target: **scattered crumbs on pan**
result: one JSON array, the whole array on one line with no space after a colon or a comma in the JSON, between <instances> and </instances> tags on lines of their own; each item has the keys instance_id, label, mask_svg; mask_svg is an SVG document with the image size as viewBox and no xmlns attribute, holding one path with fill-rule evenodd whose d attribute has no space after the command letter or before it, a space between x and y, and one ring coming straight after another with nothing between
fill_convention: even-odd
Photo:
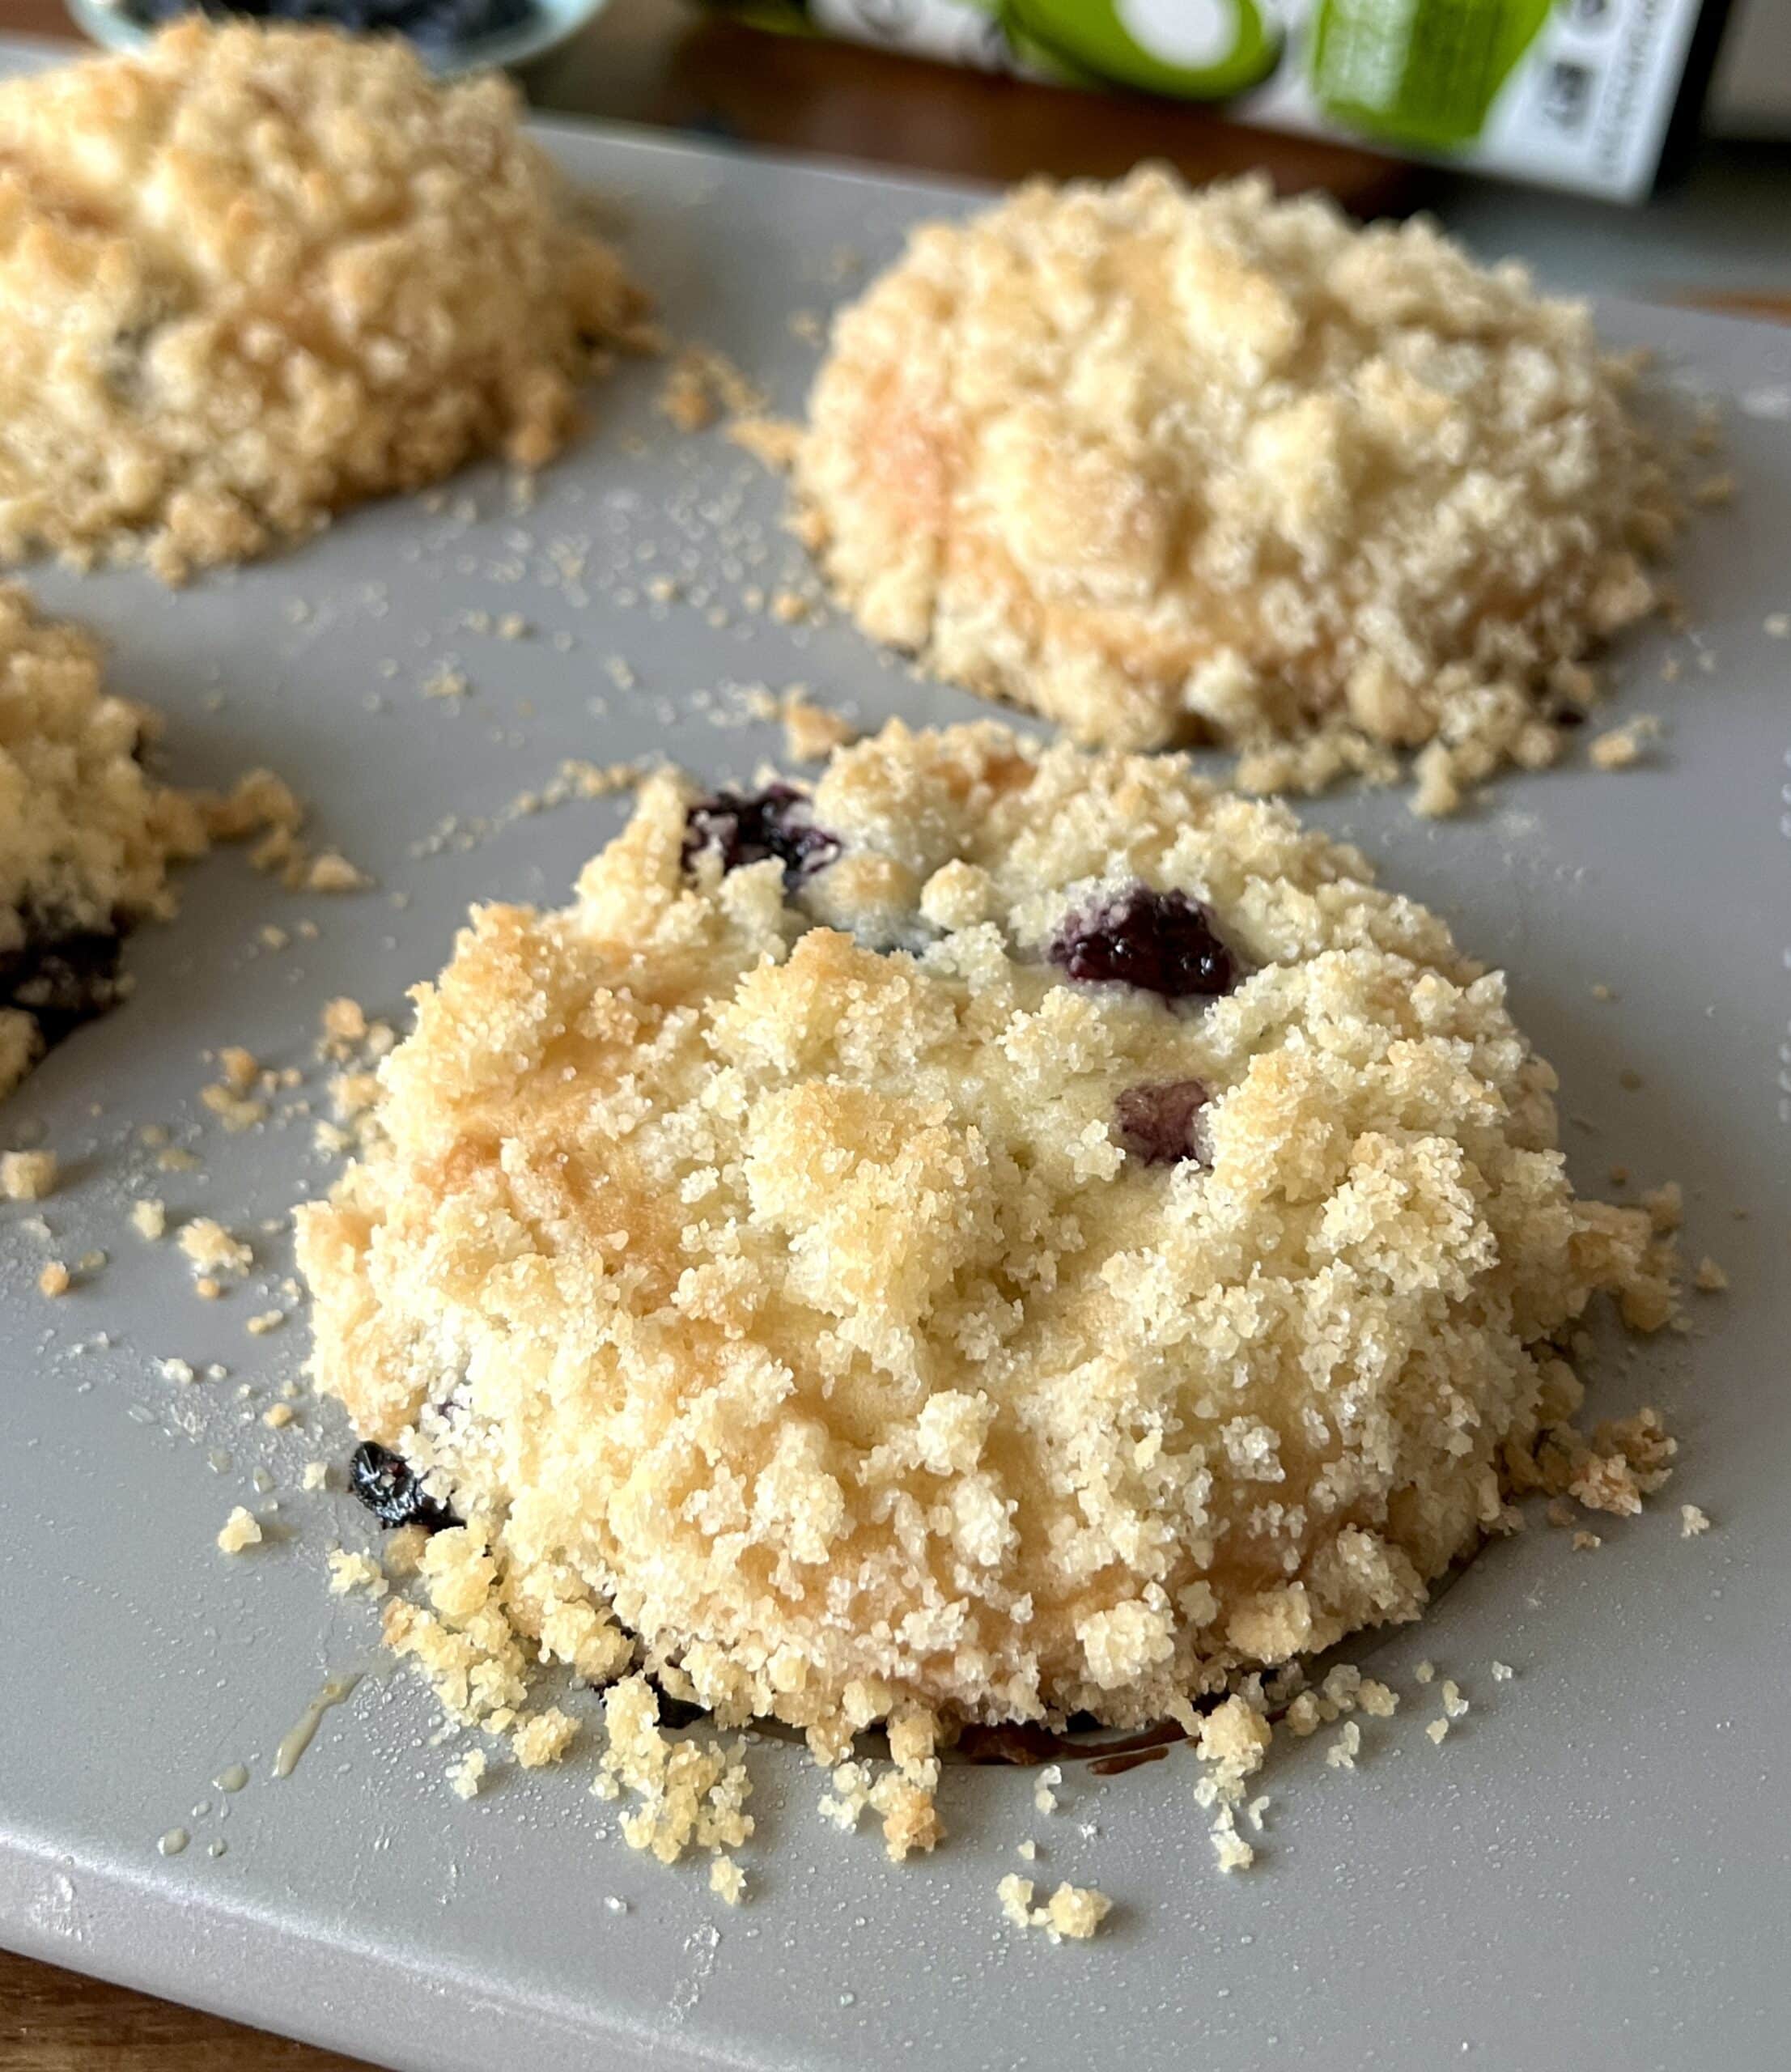
<instances>
[{"instance_id":1,"label":"scattered crumbs on pan","mask_svg":"<svg viewBox=\"0 0 1791 2072\"><path fill-rule=\"evenodd\" d=\"M802 426L792 420L762 416L738 418L728 427L727 436L738 447L769 469L779 472L789 471L795 465L803 438Z\"/></svg>"},{"instance_id":2,"label":"scattered crumbs on pan","mask_svg":"<svg viewBox=\"0 0 1791 2072\"><path fill-rule=\"evenodd\" d=\"M1061 1883L1043 1904L1033 1905L1036 1887L1033 1880L1010 1872L999 1881L996 1892L1005 1918L1020 1928L1042 1930L1052 1943L1093 1938L1111 1911L1114 1903L1107 1895L1093 1888Z\"/></svg>"},{"instance_id":3,"label":"scattered crumbs on pan","mask_svg":"<svg viewBox=\"0 0 1791 2072\"><path fill-rule=\"evenodd\" d=\"M786 754L792 759L802 762L820 761L856 738L858 731L851 721L833 709L812 701L804 686L793 685L785 691L777 709L783 729Z\"/></svg>"},{"instance_id":4,"label":"scattered crumbs on pan","mask_svg":"<svg viewBox=\"0 0 1791 2072\"><path fill-rule=\"evenodd\" d=\"M0 1155L0 1195L12 1202L33 1202L47 1199L55 1191L60 1166L56 1152L45 1149L11 1151Z\"/></svg>"},{"instance_id":5,"label":"scattered crumbs on pan","mask_svg":"<svg viewBox=\"0 0 1791 2072\"><path fill-rule=\"evenodd\" d=\"M488 1758L483 1748L475 1747L465 1751L449 1767L446 1775L449 1787L455 1795L464 1801L469 1801L477 1795L488 1770Z\"/></svg>"},{"instance_id":6,"label":"scattered crumbs on pan","mask_svg":"<svg viewBox=\"0 0 1791 2072\"><path fill-rule=\"evenodd\" d=\"M764 410L766 398L762 390L725 355L710 346L693 343L681 347L672 359L656 398L656 408L680 432L694 433L704 430L724 415L734 419L751 418Z\"/></svg>"},{"instance_id":7,"label":"scattered crumbs on pan","mask_svg":"<svg viewBox=\"0 0 1791 2072\"><path fill-rule=\"evenodd\" d=\"M444 660L436 665L423 679L419 687L422 695L427 698L456 702L463 701L470 694L472 685L465 671Z\"/></svg>"},{"instance_id":8,"label":"scattered crumbs on pan","mask_svg":"<svg viewBox=\"0 0 1791 2072\"><path fill-rule=\"evenodd\" d=\"M1696 1504L1684 1503L1679 1508L1680 1537L1685 1540L1700 1536L1711 1530L1712 1522L1705 1512Z\"/></svg>"},{"instance_id":9,"label":"scattered crumbs on pan","mask_svg":"<svg viewBox=\"0 0 1791 2072\"><path fill-rule=\"evenodd\" d=\"M1660 738L1663 728L1657 715L1642 715L1595 737L1588 750L1589 759L1594 767L1603 771L1624 771L1640 761L1650 746Z\"/></svg>"},{"instance_id":10,"label":"scattered crumbs on pan","mask_svg":"<svg viewBox=\"0 0 1791 2072\"><path fill-rule=\"evenodd\" d=\"M376 1600L386 1595L390 1586L380 1567L364 1552L337 1548L330 1549L326 1556L329 1593L339 1597L359 1590Z\"/></svg>"},{"instance_id":11,"label":"scattered crumbs on pan","mask_svg":"<svg viewBox=\"0 0 1791 2072\"><path fill-rule=\"evenodd\" d=\"M197 1275L215 1279L220 1276L240 1276L248 1272L254 1261L252 1247L246 1242L235 1238L227 1229L213 1217L197 1216L184 1225L177 1233L176 1242Z\"/></svg>"},{"instance_id":12,"label":"scattered crumbs on pan","mask_svg":"<svg viewBox=\"0 0 1791 2072\"><path fill-rule=\"evenodd\" d=\"M303 873L302 890L328 894L343 894L366 890L372 886L373 880L337 851L328 849L312 858Z\"/></svg>"},{"instance_id":13,"label":"scattered crumbs on pan","mask_svg":"<svg viewBox=\"0 0 1791 2072\"><path fill-rule=\"evenodd\" d=\"M263 1538L262 1528L254 1515L245 1507L239 1505L233 1508L217 1535L216 1544L223 1552L234 1555L261 1543Z\"/></svg>"}]
</instances>

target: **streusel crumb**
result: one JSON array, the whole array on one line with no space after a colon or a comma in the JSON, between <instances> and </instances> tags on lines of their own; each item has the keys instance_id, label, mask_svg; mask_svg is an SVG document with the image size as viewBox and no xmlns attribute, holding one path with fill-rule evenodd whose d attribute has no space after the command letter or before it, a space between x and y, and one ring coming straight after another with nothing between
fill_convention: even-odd
<instances>
[{"instance_id":1,"label":"streusel crumb","mask_svg":"<svg viewBox=\"0 0 1791 2072\"><path fill-rule=\"evenodd\" d=\"M719 416L749 417L763 410L765 396L725 355L711 347L689 343L677 350L667 372L657 399L657 407L681 431L694 432L709 427Z\"/></svg>"},{"instance_id":2,"label":"streusel crumb","mask_svg":"<svg viewBox=\"0 0 1791 2072\"><path fill-rule=\"evenodd\" d=\"M341 1596L359 1590L375 1599L385 1596L389 1586L380 1565L363 1552L337 1548L329 1551L326 1557L330 1594Z\"/></svg>"},{"instance_id":3,"label":"streusel crumb","mask_svg":"<svg viewBox=\"0 0 1791 2072\"><path fill-rule=\"evenodd\" d=\"M1043 1929L1054 1943L1065 1939L1087 1940L1094 1935L1111 1910L1113 1902L1106 1894L1094 1889L1061 1883L1043 1905L1033 1906L1034 1881L1011 1873L1001 1880L996 1890L1005 1917L1017 1926Z\"/></svg>"},{"instance_id":4,"label":"streusel crumb","mask_svg":"<svg viewBox=\"0 0 1791 2072\"><path fill-rule=\"evenodd\" d=\"M575 428L578 387L617 345L641 342L643 303L612 248L582 227L546 156L518 130L516 95L499 75L438 85L401 40L350 37L329 29L214 25L193 18L167 30L138 55L100 57L0 86L0 276L5 345L0 398L11 431L0 465L0 551L12 557L44 545L75 561L143 556L168 580L312 533L346 504L436 481L473 454L495 451L530 469L550 460Z\"/></svg>"},{"instance_id":5,"label":"streusel crumb","mask_svg":"<svg viewBox=\"0 0 1791 2072\"><path fill-rule=\"evenodd\" d=\"M1389 749L1424 747L1426 810L1443 811L1502 762L1538 766L1560 750L1555 715L1581 717L1596 689L1578 658L1655 605L1645 561L1668 541L1675 520L1666 476L1628 405L1635 370L1601 348L1585 304L1543 298L1515 262L1483 270L1423 219L1359 228L1322 198L1277 202L1262 177L1189 190L1167 170L1144 168L1116 185L1028 184L983 215L917 228L902 258L836 319L794 463L800 530L862 626L954 682L1037 708L1084 739L1130 747L1214 737L1251 749L1243 773L1254 788L1313 788L1340 774L1389 775Z\"/></svg>"},{"instance_id":6,"label":"streusel crumb","mask_svg":"<svg viewBox=\"0 0 1791 2072\"><path fill-rule=\"evenodd\" d=\"M1589 758L1596 769L1608 771L1629 769L1642 759L1649 745L1659 737L1662 729L1657 717L1644 715L1595 737L1588 750Z\"/></svg>"},{"instance_id":7,"label":"streusel crumb","mask_svg":"<svg viewBox=\"0 0 1791 2072\"><path fill-rule=\"evenodd\" d=\"M36 1201L47 1198L55 1191L59 1168L57 1153L49 1149L7 1152L0 1155L0 1195L14 1202Z\"/></svg>"},{"instance_id":8,"label":"streusel crumb","mask_svg":"<svg viewBox=\"0 0 1791 2072\"><path fill-rule=\"evenodd\" d=\"M235 1238L223 1225L210 1217L196 1217L180 1229L176 1242L198 1275L211 1277L222 1274L238 1276L247 1272L253 1263L253 1249L245 1242Z\"/></svg>"},{"instance_id":9,"label":"streusel crumb","mask_svg":"<svg viewBox=\"0 0 1791 2072\"><path fill-rule=\"evenodd\" d=\"M672 1738L659 1729L657 1695L643 1677L631 1675L606 1692L603 1706L609 1743L600 1760L598 1796L628 1796L636 1802L621 1818L621 1831L628 1845L669 1863L694 1848L716 1853L743 1845L754 1830L752 1817L743 1810L753 1787L738 1745Z\"/></svg>"},{"instance_id":10,"label":"streusel crumb","mask_svg":"<svg viewBox=\"0 0 1791 2072\"><path fill-rule=\"evenodd\" d=\"M811 700L800 686L794 686L787 690L777 709L783 725L785 752L789 759L800 762L819 761L855 738L858 731L845 716Z\"/></svg>"},{"instance_id":11,"label":"streusel crumb","mask_svg":"<svg viewBox=\"0 0 1791 2072\"><path fill-rule=\"evenodd\" d=\"M711 793L661 775L562 912L482 908L381 1072L374 1141L329 1200L299 1211L299 1258L315 1295L316 1380L466 1522L425 1548L432 1606L388 1614L393 1643L424 1661L459 1717L517 1711L537 1651L602 1683L642 1658L728 1726L767 1713L803 1729L831 1767L855 1730L888 1718L901 1751L882 1811L891 1850L927 1847L936 1822L920 1719L1154 1721L1364 1626L1417 1616L1429 1581L1506 1521L1502 1492L1574 1398L1563 1345L1599 1289L1670 1314L1671 1263L1644 1212L1576 1199L1557 1145L1552 1076L1509 1019L1501 980L1464 958L1436 915L1373 885L1361 856L1162 759L1041 749L988 724L916 735L899 725L838 754L815 788ZM609 1696L633 1790L702 1758L656 1740L649 1685ZM1568 1477L1657 1475L1671 1442L1640 1424L1604 1433ZM1245 1768L1265 1728L1233 1709L1207 1722L1214 1758Z\"/></svg>"},{"instance_id":12,"label":"streusel crumb","mask_svg":"<svg viewBox=\"0 0 1791 2072\"><path fill-rule=\"evenodd\" d=\"M488 1759L482 1748L474 1747L466 1751L451 1765L447 1774L450 1790L463 1801L469 1801L477 1794L488 1768Z\"/></svg>"},{"instance_id":13,"label":"streusel crumb","mask_svg":"<svg viewBox=\"0 0 1791 2072\"><path fill-rule=\"evenodd\" d=\"M234 1507L217 1535L216 1544L225 1553L236 1554L261 1542L263 1536L262 1529L255 1517L244 1506Z\"/></svg>"},{"instance_id":14,"label":"streusel crumb","mask_svg":"<svg viewBox=\"0 0 1791 2072\"><path fill-rule=\"evenodd\" d=\"M1254 1865L1256 1853L1253 1846L1236 1832L1229 1815L1212 1829L1209 1838L1215 1852L1216 1868L1227 1874L1249 1870Z\"/></svg>"}]
</instances>

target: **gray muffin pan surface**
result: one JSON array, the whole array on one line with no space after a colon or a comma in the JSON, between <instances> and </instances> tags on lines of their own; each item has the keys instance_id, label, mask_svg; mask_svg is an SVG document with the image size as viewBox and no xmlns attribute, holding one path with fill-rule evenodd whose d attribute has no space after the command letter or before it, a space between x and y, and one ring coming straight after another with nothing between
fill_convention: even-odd
<instances>
[{"instance_id":1,"label":"gray muffin pan surface","mask_svg":"<svg viewBox=\"0 0 1791 2072\"><path fill-rule=\"evenodd\" d=\"M1582 1189L1684 1182L1687 1250L1725 1265L1730 1292L1693 1298L1691 1332L1611 1352L1594 1386L1596 1411L1660 1403L1683 1448L1666 1494L1587 1552L1540 1522L1478 1560L1422 1624L1372 1647L1405 1700L1347 1773L1326 1766L1327 1734L1277 1751L1256 1869L1217 1874L1186 1751L1119 1777L1068 1767L1055 1813L1035 1811L1031 1773L952 1768L942 1795L951 1837L933 1859L891 1868L872 1826L842 1837L816 1811L824 1782L796 1747L757 1743L749 1903L724 1909L695 1865L668 1871L626 1849L581 1759L455 1799L427 1694L380 1662L373 1607L326 1594L325 1554L376 1539L341 1481L350 1440L335 1408L303 1399L284 1431L261 1422L307 1349L282 1217L333 1177L312 1136L328 1102L312 1045L322 1004L345 993L388 1015L441 963L470 901L558 898L626 808L618 798L515 812L567 759L671 758L720 779L782 752L739 688L801 682L865 722L968 719L987 707L911 677L835 620L787 627L744 597L811 581L780 521L780 488L717 431L678 435L652 409L663 370L631 364L596 397L594 432L517 512L495 471L353 515L301 552L171 595L141 575L32 572L40 597L111 638L113 681L168 714L164 767L192 783L269 763L313 803L314 830L374 875L378 889L342 899L286 894L227 851L186 873L180 917L133 940L134 998L57 1051L0 1114L0 1144L53 1144L66 1178L42 1208L0 1204L0 1554L7 1648L0 1696L0 1941L395 2067L1124 2067L1602 2072L1782 2066L1791 2052L1791 1768L1782 1758L1791 1554L1788 1144L1791 1144L1791 648L1766 622L1791 608L1791 333L1696 316L1613 305L1610 335L1657 348L1666 379L1717 400L1729 426L1737 501L1694 524L1679 570L1696 630L1646 631L1617 657L1613 717L1658 712L1666 735L1644 768L1508 779L1455 824L1421 824L1398 792L1332 797L1309 809L1511 974L1518 1018L1562 1074L1567 1145ZM574 172L606 191L673 333L721 346L793 411L814 357L789 320L849 295L917 214L966 202L947 191L561 127L543 133ZM126 1219L144 1194L254 1237L250 1284L204 1304L172 1242L144 1243ZM1118 1904L1099 1940L1058 1947L1004 1921L995 1887L1007 1871L1101 1886ZM210 1049L233 1042L302 1076L264 1127L231 1136L199 1105ZM276 1749L330 1673L366 1671L287 1778L269 1775ZM1473 1704L1439 1748L1423 1732L1441 1708L1411 1672L1427 1657ZM213 1540L238 1502L268 1522L268 1542L232 1560ZM58 1302L36 1291L45 1259L106 1258ZM193 1170L159 1171L144 1124L197 1152ZM463 622L515 611L531 631L501 640ZM444 664L466 674L464 698L422 694ZM170 1358L228 1374L183 1385L160 1368ZM1701 1505L1714 1529L1682 1539L1679 1503ZM299 1487L310 1458L335 1463L328 1491ZM269 1307L293 1314L265 1336L244 1326Z\"/></svg>"}]
</instances>

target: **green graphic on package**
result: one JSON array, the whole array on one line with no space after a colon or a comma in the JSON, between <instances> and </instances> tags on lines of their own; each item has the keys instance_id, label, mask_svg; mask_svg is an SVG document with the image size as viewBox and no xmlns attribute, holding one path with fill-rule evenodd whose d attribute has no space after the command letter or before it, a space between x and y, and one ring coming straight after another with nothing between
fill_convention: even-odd
<instances>
[{"instance_id":1,"label":"green graphic on package","mask_svg":"<svg viewBox=\"0 0 1791 2072\"><path fill-rule=\"evenodd\" d=\"M1327 116L1354 130L1423 148L1456 149L1479 136L1500 90L1547 22L1551 0L1321 0L1306 23L1313 96ZM1252 0L996 0L995 11L1016 51L1093 84L1115 83L1189 99L1222 99L1242 93L1268 79L1284 57L1284 33Z\"/></svg>"},{"instance_id":2,"label":"green graphic on package","mask_svg":"<svg viewBox=\"0 0 1791 2072\"><path fill-rule=\"evenodd\" d=\"M1016 50L1093 83L1114 83L1190 99L1217 99L1239 94L1261 83L1274 70L1282 54L1280 29L1266 22L1254 0L999 0L999 19Z\"/></svg>"},{"instance_id":3,"label":"green graphic on package","mask_svg":"<svg viewBox=\"0 0 1791 2072\"><path fill-rule=\"evenodd\" d=\"M1551 11L1548 0L1322 0L1313 23L1310 63L1314 93L1324 113L1352 129L1420 148L1442 151L1458 148L1478 138L1499 91L1541 31Z\"/></svg>"},{"instance_id":4,"label":"green graphic on package","mask_svg":"<svg viewBox=\"0 0 1791 2072\"><path fill-rule=\"evenodd\" d=\"M797 34L831 36L983 71L1022 74L1098 91L1128 90L1187 103L1224 103L1228 120L1264 128L1364 139L1394 156L1437 156L1461 165L1632 202L1651 191L1667 138L1682 111L1691 125L1713 45L1700 22L1721 15L1722 0L704 0L704 3L760 25Z\"/></svg>"}]
</instances>

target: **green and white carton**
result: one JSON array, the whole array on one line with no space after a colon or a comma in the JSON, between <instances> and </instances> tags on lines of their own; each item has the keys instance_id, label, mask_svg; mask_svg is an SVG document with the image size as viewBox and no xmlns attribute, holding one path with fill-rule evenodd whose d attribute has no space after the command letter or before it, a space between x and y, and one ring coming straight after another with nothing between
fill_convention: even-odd
<instances>
[{"instance_id":1,"label":"green and white carton","mask_svg":"<svg viewBox=\"0 0 1791 2072\"><path fill-rule=\"evenodd\" d=\"M1094 87L1123 87L1193 101L1224 103L1227 116L1248 123L1360 140L1398 155L1437 159L1496 174L1627 200L1641 199L1653 185L1670 127L1695 114L1721 15L1714 0L712 0L766 26L827 33L949 61Z\"/></svg>"}]
</instances>

